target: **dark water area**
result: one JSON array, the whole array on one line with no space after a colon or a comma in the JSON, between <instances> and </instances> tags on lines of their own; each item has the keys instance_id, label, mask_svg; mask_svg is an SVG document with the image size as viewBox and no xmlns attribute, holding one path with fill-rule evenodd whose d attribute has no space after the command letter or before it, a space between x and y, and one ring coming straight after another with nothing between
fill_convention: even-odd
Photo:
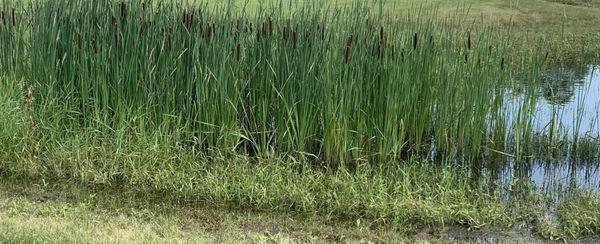
<instances>
[{"instance_id":1,"label":"dark water area","mask_svg":"<svg viewBox=\"0 0 600 244\"><path fill-rule=\"evenodd\" d=\"M488 181L495 181L505 186L509 186L516 181L533 183L535 188L539 193L556 196L566 193L574 189L583 190L590 190L600 194L600 158L598 154L600 150L600 125L598 121L600 113L600 65L589 65L584 67L558 68L551 69L543 75L538 85L534 88L535 100L534 117L531 125L534 133L544 139L554 136L558 143L540 144L535 146L542 150L561 145L563 153L556 157L534 157L516 162L514 157L507 157L502 166L484 167L476 175L487 175L491 177ZM509 120L513 121L519 107L524 102L523 95L509 95L507 104ZM495 161L488 164L495 165Z\"/></svg>"}]
</instances>

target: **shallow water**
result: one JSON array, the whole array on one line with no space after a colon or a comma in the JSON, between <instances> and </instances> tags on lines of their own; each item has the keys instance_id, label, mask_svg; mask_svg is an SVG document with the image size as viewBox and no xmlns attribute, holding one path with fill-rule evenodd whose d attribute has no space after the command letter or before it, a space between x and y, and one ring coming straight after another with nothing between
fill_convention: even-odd
<instances>
[{"instance_id":1,"label":"shallow water","mask_svg":"<svg viewBox=\"0 0 600 244\"><path fill-rule=\"evenodd\" d=\"M600 134L600 126L597 122L600 114L600 66L595 66L591 65L586 67L580 67L568 69L559 69L548 73L539 88L540 90L539 94L544 99L538 99L536 107L536 112L534 124L534 130L539 131L549 130L549 126L554 118L555 124L561 132L565 132L569 135L590 136L594 136Z\"/></svg>"},{"instance_id":2,"label":"shallow water","mask_svg":"<svg viewBox=\"0 0 600 244\"><path fill-rule=\"evenodd\" d=\"M536 91L535 114L531 129L538 134L547 137L552 134L569 142L586 140L594 142L598 141L600 133L600 126L597 122L600 114L600 66L590 65L585 67L553 69L547 72ZM538 192L553 195L558 195L575 188L594 191L600 193L600 165L596 154L578 158L566 153L565 158L551 159L538 159L524 160L517 165L511 158L504 167L498 168L492 175L497 175L498 181L504 185L508 185L516 178L534 183ZM523 101L522 97L510 97L509 108L514 109ZM597 150L598 143L593 143L588 146ZM511 115L516 114L516 110L512 110ZM573 146L567 146L568 151Z\"/></svg>"}]
</instances>

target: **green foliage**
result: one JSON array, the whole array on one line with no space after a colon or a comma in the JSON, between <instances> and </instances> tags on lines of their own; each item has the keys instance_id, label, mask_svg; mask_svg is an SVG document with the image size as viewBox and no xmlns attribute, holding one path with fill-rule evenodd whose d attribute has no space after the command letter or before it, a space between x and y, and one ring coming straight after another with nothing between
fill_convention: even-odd
<instances>
[{"instance_id":1,"label":"green foliage","mask_svg":"<svg viewBox=\"0 0 600 244\"><path fill-rule=\"evenodd\" d=\"M47 120L48 112L55 114L53 123L67 129L90 128L109 133L146 133L158 130L170 135L177 135L175 142L207 155L234 151L252 156L281 155L308 156L332 167L347 166L354 167L362 162L377 163L427 155L432 143L440 154L479 156L489 135L508 131L505 116L501 115L503 95L495 91L507 86L509 65L533 63L538 70L544 57L534 52L520 59L512 60L510 34L485 28L469 30L452 28L457 18L444 21L422 18L435 12L399 17L369 10L365 4L323 11L315 5L306 5L295 12L283 14L276 8L263 9L254 13L234 10L230 5L200 8L169 4L147 4L136 1L117 3L109 1L38 1L17 9L15 25L3 25L2 36L9 40L0 43L7 59L0 66L3 71L12 74L32 88L40 117ZM525 108L515 127L525 138L517 137L516 147L521 147L530 128L531 112ZM501 151L512 150L497 142ZM532 69L532 82L537 71ZM57 113L48 108L63 110Z\"/></svg>"}]
</instances>

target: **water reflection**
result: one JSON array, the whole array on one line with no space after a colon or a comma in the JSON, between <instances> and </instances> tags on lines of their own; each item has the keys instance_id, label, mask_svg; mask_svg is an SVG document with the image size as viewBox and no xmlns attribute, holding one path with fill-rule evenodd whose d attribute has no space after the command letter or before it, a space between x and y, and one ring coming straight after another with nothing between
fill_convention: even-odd
<instances>
[{"instance_id":1,"label":"water reflection","mask_svg":"<svg viewBox=\"0 0 600 244\"><path fill-rule=\"evenodd\" d=\"M600 114L600 66L585 66L583 67L559 68L551 69L542 77L541 81L534 91L536 97L532 124L534 148L539 151L539 155L526 156L517 163L512 156L505 156L500 159L490 159L481 167L475 167L470 169L471 176L484 184L497 181L501 186L511 186L516 181L533 183L533 187L540 193L557 196L572 189L592 190L600 194L600 166L599 162L600 142L600 128L597 122ZM519 113L522 105L527 102L526 87L521 89L509 91L506 112L510 123L514 123ZM560 152L547 157L539 156L549 152ZM481 179L480 175L485 175L489 179Z\"/></svg>"},{"instance_id":2,"label":"water reflection","mask_svg":"<svg viewBox=\"0 0 600 244\"><path fill-rule=\"evenodd\" d=\"M552 69L541 82L541 88L544 99L538 99L536 109L534 124L534 130L537 132L547 132L551 130L571 135L572 138L578 136L591 136L600 134L600 128L597 123L599 117L600 99L600 66L589 66L585 69L578 67L567 69Z\"/></svg>"}]
</instances>

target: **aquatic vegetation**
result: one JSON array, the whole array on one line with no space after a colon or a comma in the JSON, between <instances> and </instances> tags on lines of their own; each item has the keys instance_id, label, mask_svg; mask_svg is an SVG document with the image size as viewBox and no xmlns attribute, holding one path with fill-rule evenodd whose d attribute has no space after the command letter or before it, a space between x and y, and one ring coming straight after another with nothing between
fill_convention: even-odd
<instances>
[{"instance_id":1,"label":"aquatic vegetation","mask_svg":"<svg viewBox=\"0 0 600 244\"><path fill-rule=\"evenodd\" d=\"M364 217L420 227L451 223L472 226L509 225L518 220L530 222L539 217L546 203L530 182L531 160L560 157L589 159L599 156L597 137L563 131L557 112L546 122L539 119L540 84L551 105L567 102L575 93L557 96L555 87L565 84L563 79L549 79L546 73L550 55L542 43L516 37L504 27L475 27L461 25L460 16L436 19L434 10L413 10L400 16L369 8L369 3L324 7L317 0L292 11L276 5L249 10L236 8L232 5L184 4L139 1L59 0L3 4L0 19L0 110L4 115L0 121L11 126L0 128L0 145L8 149L0 153L0 173L14 177L65 179L93 185L121 185L170 194L183 201L195 201L270 210L329 213L352 218ZM509 198L505 203L501 173L507 166L511 168ZM537 124L547 122L550 129L538 130ZM574 236L598 232L574 230ZM507 215L513 206L517 217Z\"/></svg>"}]
</instances>

